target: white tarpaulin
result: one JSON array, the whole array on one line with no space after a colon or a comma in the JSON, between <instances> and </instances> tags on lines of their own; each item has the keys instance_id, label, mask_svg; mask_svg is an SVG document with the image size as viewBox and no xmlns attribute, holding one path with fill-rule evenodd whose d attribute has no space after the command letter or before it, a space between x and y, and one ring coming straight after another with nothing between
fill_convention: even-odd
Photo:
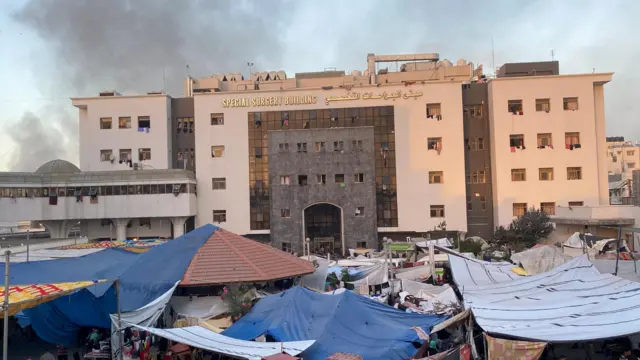
<instances>
[{"instance_id":1,"label":"white tarpaulin","mask_svg":"<svg viewBox=\"0 0 640 360\"><path fill-rule=\"evenodd\" d=\"M301 353L313 344L315 340L288 342L258 342L234 339L214 332L199 326L195 326L175 329L160 329L141 326L135 326L140 329L175 342L180 343L197 348L244 359L259 360L265 357L281 353L285 353L295 356Z\"/></svg>"},{"instance_id":2,"label":"white tarpaulin","mask_svg":"<svg viewBox=\"0 0 640 360\"><path fill-rule=\"evenodd\" d=\"M427 312L433 312L435 302L447 307L453 304L458 304L458 300L453 289L449 285L437 286L422 283L410 280L402 280L402 291L400 294L402 301L407 294L422 299L427 300L420 303L420 307Z\"/></svg>"},{"instance_id":3,"label":"white tarpaulin","mask_svg":"<svg viewBox=\"0 0 640 360\"><path fill-rule=\"evenodd\" d=\"M388 282L388 265L385 261L376 265L358 270L363 270L357 274L358 279L349 283L359 286L361 284L371 285L376 285L383 284Z\"/></svg>"},{"instance_id":4,"label":"white tarpaulin","mask_svg":"<svg viewBox=\"0 0 640 360\"><path fill-rule=\"evenodd\" d=\"M640 332L640 284L607 274L601 274L585 255L570 261L549 272L505 282L460 288L467 309L471 309L477 322L486 332L530 340L550 342L574 342L619 337Z\"/></svg>"},{"instance_id":5,"label":"white tarpaulin","mask_svg":"<svg viewBox=\"0 0 640 360\"><path fill-rule=\"evenodd\" d=\"M95 253L104 250L104 248L92 248L88 249L69 249L65 250L57 249L46 249L30 250L28 256L26 252L16 253L11 255L11 262L26 262L28 257L29 262L37 261L53 260L63 258L70 258L79 257Z\"/></svg>"},{"instance_id":6,"label":"white tarpaulin","mask_svg":"<svg viewBox=\"0 0 640 360\"><path fill-rule=\"evenodd\" d=\"M423 241L416 242L415 245L419 247L426 248L430 246L431 245L435 245L447 247L451 247L453 246L451 242L450 242L448 238L442 238L438 239L435 239Z\"/></svg>"},{"instance_id":7,"label":"white tarpaulin","mask_svg":"<svg viewBox=\"0 0 640 360\"><path fill-rule=\"evenodd\" d=\"M507 262L488 262L471 258L459 254L449 256L449 261L454 281L461 290L468 286L476 286L481 285L494 284L511 281L521 277L511 270L516 266Z\"/></svg>"},{"instance_id":8,"label":"white tarpaulin","mask_svg":"<svg viewBox=\"0 0 640 360\"><path fill-rule=\"evenodd\" d=\"M327 277L328 273L329 261L326 259L318 258L313 261L317 266L314 273L302 276L300 281L300 285L303 286L320 291L324 290Z\"/></svg>"},{"instance_id":9,"label":"white tarpaulin","mask_svg":"<svg viewBox=\"0 0 640 360\"><path fill-rule=\"evenodd\" d=\"M396 269L394 271L396 279L418 280L422 280L427 279L431 276L431 267L428 265L424 265L420 266L412 267L408 268Z\"/></svg>"},{"instance_id":10,"label":"white tarpaulin","mask_svg":"<svg viewBox=\"0 0 640 360\"><path fill-rule=\"evenodd\" d=\"M563 264L573 258L573 257L566 254L563 254L561 250L554 246L539 246L512 255L511 260L516 263L521 264L522 266L528 274L533 275L549 271L558 266Z\"/></svg>"},{"instance_id":11,"label":"white tarpaulin","mask_svg":"<svg viewBox=\"0 0 640 360\"><path fill-rule=\"evenodd\" d=\"M136 325L145 326L151 326L155 324L163 313L167 304L170 300L172 295L179 283L177 282L173 287L150 303L141 308L130 312L126 312L121 314L122 327L124 328ZM110 314L111 322L111 346L113 358L116 359L120 358L119 356L120 344L120 338L118 335L118 321L117 314Z\"/></svg>"},{"instance_id":12,"label":"white tarpaulin","mask_svg":"<svg viewBox=\"0 0 640 360\"><path fill-rule=\"evenodd\" d=\"M191 296L193 297L185 296L173 296L170 301L171 306L178 315L187 318L194 318L200 320L206 320L228 312L228 305L224 303L220 296L207 296L201 297Z\"/></svg>"}]
</instances>

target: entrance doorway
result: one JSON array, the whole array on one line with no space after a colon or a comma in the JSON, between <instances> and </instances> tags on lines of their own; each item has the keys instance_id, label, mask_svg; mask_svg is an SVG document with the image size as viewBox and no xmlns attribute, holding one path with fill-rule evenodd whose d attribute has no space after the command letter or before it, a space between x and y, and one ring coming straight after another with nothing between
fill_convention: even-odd
<instances>
[{"instance_id":1,"label":"entrance doorway","mask_svg":"<svg viewBox=\"0 0 640 360\"><path fill-rule=\"evenodd\" d=\"M344 255L342 212L341 208L332 204L326 203L319 203L307 207L304 211L304 238L310 239L310 248L312 253L321 254L331 253L332 254L339 253Z\"/></svg>"}]
</instances>

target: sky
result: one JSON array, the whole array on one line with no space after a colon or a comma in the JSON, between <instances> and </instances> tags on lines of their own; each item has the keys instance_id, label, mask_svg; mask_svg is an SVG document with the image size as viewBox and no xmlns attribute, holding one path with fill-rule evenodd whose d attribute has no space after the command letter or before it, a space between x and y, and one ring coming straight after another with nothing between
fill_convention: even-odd
<instances>
[{"instance_id":1,"label":"sky","mask_svg":"<svg viewBox=\"0 0 640 360\"><path fill-rule=\"evenodd\" d=\"M171 96L182 97L184 76L203 76L216 73L241 72L248 76L247 62L254 62L253 71L286 71L290 77L296 72L319 71L329 67L347 71L366 69L366 54L435 53L454 62L461 58L484 65L485 74L506 62L550 61L552 49L562 73L614 72L613 81L605 86L607 136L623 136L630 140L640 140L640 126L635 124L640 108L635 87L640 81L640 72L634 62L640 58L640 47L636 39L640 31L640 1L634 0L364 0L51 0L1 0L0 13L0 171L33 171L42 163L59 157L78 164L78 137L77 110L71 104L70 97L96 95L100 90L113 89L129 94L166 89Z\"/></svg>"}]
</instances>

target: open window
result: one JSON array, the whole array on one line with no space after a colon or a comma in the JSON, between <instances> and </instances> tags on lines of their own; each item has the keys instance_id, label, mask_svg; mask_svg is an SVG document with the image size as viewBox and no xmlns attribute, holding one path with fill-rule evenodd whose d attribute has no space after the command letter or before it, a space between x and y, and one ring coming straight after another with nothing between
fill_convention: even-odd
<instances>
[{"instance_id":1,"label":"open window","mask_svg":"<svg viewBox=\"0 0 640 360\"><path fill-rule=\"evenodd\" d=\"M524 215L526 213L527 209L527 203L513 203L513 216L516 217L520 217Z\"/></svg>"},{"instance_id":2,"label":"open window","mask_svg":"<svg viewBox=\"0 0 640 360\"><path fill-rule=\"evenodd\" d=\"M429 183L432 184L442 184L443 182L443 172L441 171L430 171L429 174Z\"/></svg>"},{"instance_id":3,"label":"open window","mask_svg":"<svg viewBox=\"0 0 640 360\"><path fill-rule=\"evenodd\" d=\"M120 149L119 152L119 163L126 163L131 161L132 159L132 150L130 149Z\"/></svg>"},{"instance_id":4,"label":"open window","mask_svg":"<svg viewBox=\"0 0 640 360\"><path fill-rule=\"evenodd\" d=\"M513 151L515 148L524 150L525 148L524 139L524 135L522 134L513 134L515 135L510 135L510 147L511 147Z\"/></svg>"},{"instance_id":5,"label":"open window","mask_svg":"<svg viewBox=\"0 0 640 360\"><path fill-rule=\"evenodd\" d=\"M364 174L362 173L358 173L354 174L354 183L364 183Z\"/></svg>"},{"instance_id":6,"label":"open window","mask_svg":"<svg viewBox=\"0 0 640 360\"><path fill-rule=\"evenodd\" d=\"M317 174L316 176L317 184L321 184L322 185L326 184L326 175L324 174Z\"/></svg>"},{"instance_id":7,"label":"open window","mask_svg":"<svg viewBox=\"0 0 640 360\"><path fill-rule=\"evenodd\" d=\"M436 137L438 138L428 138L427 140L427 144L428 150L434 150L439 152L442 148L442 138L440 137Z\"/></svg>"},{"instance_id":8,"label":"open window","mask_svg":"<svg viewBox=\"0 0 640 360\"><path fill-rule=\"evenodd\" d=\"M334 141L334 151L339 152L340 152L344 150L344 141Z\"/></svg>"},{"instance_id":9,"label":"open window","mask_svg":"<svg viewBox=\"0 0 640 360\"><path fill-rule=\"evenodd\" d=\"M213 210L213 222L216 223L225 223L226 221L226 210Z\"/></svg>"},{"instance_id":10,"label":"open window","mask_svg":"<svg viewBox=\"0 0 640 360\"><path fill-rule=\"evenodd\" d=\"M565 148L569 150L572 150L581 148L580 139L580 133L578 132L566 132L565 135Z\"/></svg>"},{"instance_id":11,"label":"open window","mask_svg":"<svg viewBox=\"0 0 640 360\"><path fill-rule=\"evenodd\" d=\"M441 218L445 217L445 206L443 205L430 205L430 217L433 218Z\"/></svg>"},{"instance_id":12,"label":"open window","mask_svg":"<svg viewBox=\"0 0 640 360\"><path fill-rule=\"evenodd\" d=\"M307 143L297 143L297 152L302 152L306 153L307 151Z\"/></svg>"},{"instance_id":13,"label":"open window","mask_svg":"<svg viewBox=\"0 0 640 360\"><path fill-rule=\"evenodd\" d=\"M98 202L98 187L90 187L89 190L88 194L90 197L90 203L93 204L97 204Z\"/></svg>"},{"instance_id":14,"label":"open window","mask_svg":"<svg viewBox=\"0 0 640 360\"><path fill-rule=\"evenodd\" d=\"M355 211L355 216L359 217L364 216L364 207L357 207Z\"/></svg>"},{"instance_id":15,"label":"open window","mask_svg":"<svg viewBox=\"0 0 640 360\"><path fill-rule=\"evenodd\" d=\"M536 99L536 112L544 112L549 113L550 111L550 99L546 98L548 99Z\"/></svg>"},{"instance_id":16,"label":"open window","mask_svg":"<svg viewBox=\"0 0 640 360\"><path fill-rule=\"evenodd\" d=\"M582 174L581 167L567 167L567 180L581 180L582 178Z\"/></svg>"},{"instance_id":17,"label":"open window","mask_svg":"<svg viewBox=\"0 0 640 360\"><path fill-rule=\"evenodd\" d=\"M523 103L521 99L517 99L519 100L508 100L508 111L514 115L523 115Z\"/></svg>"},{"instance_id":18,"label":"open window","mask_svg":"<svg viewBox=\"0 0 640 360\"><path fill-rule=\"evenodd\" d=\"M211 121L211 125L213 126L224 125L224 114L222 113L213 113L210 115ZM257 128L259 123L261 126L260 113L254 113L254 123L256 124Z\"/></svg>"},{"instance_id":19,"label":"open window","mask_svg":"<svg viewBox=\"0 0 640 360\"><path fill-rule=\"evenodd\" d=\"M211 153L213 158L220 158L224 156L225 150L225 146L217 145L215 145L211 147Z\"/></svg>"},{"instance_id":20,"label":"open window","mask_svg":"<svg viewBox=\"0 0 640 360\"><path fill-rule=\"evenodd\" d=\"M149 148L140 148L139 151L139 161L144 161L151 160L151 149Z\"/></svg>"},{"instance_id":21,"label":"open window","mask_svg":"<svg viewBox=\"0 0 640 360\"><path fill-rule=\"evenodd\" d=\"M430 119L442 120L441 108L441 104L439 103L432 103L426 105L426 116L429 120Z\"/></svg>"},{"instance_id":22,"label":"open window","mask_svg":"<svg viewBox=\"0 0 640 360\"><path fill-rule=\"evenodd\" d=\"M567 97L563 98L563 109L566 111L573 111L578 110L578 98L576 97Z\"/></svg>"},{"instance_id":23,"label":"open window","mask_svg":"<svg viewBox=\"0 0 640 360\"><path fill-rule=\"evenodd\" d=\"M131 127L131 117L119 117L119 129L130 129Z\"/></svg>"},{"instance_id":24,"label":"open window","mask_svg":"<svg viewBox=\"0 0 640 360\"><path fill-rule=\"evenodd\" d=\"M298 175L298 185L303 186L309 185L308 184L308 179L307 175Z\"/></svg>"},{"instance_id":25,"label":"open window","mask_svg":"<svg viewBox=\"0 0 640 360\"><path fill-rule=\"evenodd\" d=\"M552 181L554 178L554 173L553 168L539 168L539 180L542 181Z\"/></svg>"},{"instance_id":26,"label":"open window","mask_svg":"<svg viewBox=\"0 0 640 360\"><path fill-rule=\"evenodd\" d=\"M511 172L511 177L512 181L526 181L526 169L522 168L518 169L512 169Z\"/></svg>"},{"instance_id":27,"label":"open window","mask_svg":"<svg viewBox=\"0 0 640 360\"><path fill-rule=\"evenodd\" d=\"M289 152L289 144L287 143L280 143L279 145L278 143L279 152Z\"/></svg>"},{"instance_id":28,"label":"open window","mask_svg":"<svg viewBox=\"0 0 640 360\"><path fill-rule=\"evenodd\" d=\"M112 118L110 117L102 117L104 118L100 118L100 129L103 130L108 129L112 129Z\"/></svg>"},{"instance_id":29,"label":"open window","mask_svg":"<svg viewBox=\"0 0 640 360\"><path fill-rule=\"evenodd\" d=\"M552 134L550 133L540 133L538 134L537 135L537 145L539 149L543 149L549 147L549 148L553 148L552 138Z\"/></svg>"},{"instance_id":30,"label":"open window","mask_svg":"<svg viewBox=\"0 0 640 360\"><path fill-rule=\"evenodd\" d=\"M555 215L555 202L543 202L541 203L540 204L540 210L548 215Z\"/></svg>"},{"instance_id":31,"label":"open window","mask_svg":"<svg viewBox=\"0 0 640 360\"><path fill-rule=\"evenodd\" d=\"M100 150L100 161L103 162L112 162L113 158L113 152L111 149L108 149L104 150Z\"/></svg>"},{"instance_id":32,"label":"open window","mask_svg":"<svg viewBox=\"0 0 640 360\"><path fill-rule=\"evenodd\" d=\"M315 151L318 152L324 152L325 150L325 142L315 142Z\"/></svg>"},{"instance_id":33,"label":"open window","mask_svg":"<svg viewBox=\"0 0 640 360\"><path fill-rule=\"evenodd\" d=\"M355 151L363 151L363 141L361 140L353 140L352 143L352 150Z\"/></svg>"},{"instance_id":34,"label":"open window","mask_svg":"<svg viewBox=\"0 0 640 360\"><path fill-rule=\"evenodd\" d=\"M344 174L335 174L335 183L337 183L343 185L344 185L345 181L345 179Z\"/></svg>"},{"instance_id":35,"label":"open window","mask_svg":"<svg viewBox=\"0 0 640 360\"><path fill-rule=\"evenodd\" d=\"M283 175L281 176L280 177L280 185L290 185L291 183L291 177L288 175Z\"/></svg>"},{"instance_id":36,"label":"open window","mask_svg":"<svg viewBox=\"0 0 640 360\"><path fill-rule=\"evenodd\" d=\"M291 216L290 209L281 209L281 218L290 218Z\"/></svg>"},{"instance_id":37,"label":"open window","mask_svg":"<svg viewBox=\"0 0 640 360\"><path fill-rule=\"evenodd\" d=\"M147 131L151 128L150 117L148 116L138 116L138 131Z\"/></svg>"}]
</instances>

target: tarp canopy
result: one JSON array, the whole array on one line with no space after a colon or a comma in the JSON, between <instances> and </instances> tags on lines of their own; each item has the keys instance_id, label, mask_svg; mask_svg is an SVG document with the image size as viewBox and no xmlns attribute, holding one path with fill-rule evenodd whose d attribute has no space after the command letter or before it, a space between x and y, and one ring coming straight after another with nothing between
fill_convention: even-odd
<instances>
[{"instance_id":1,"label":"tarp canopy","mask_svg":"<svg viewBox=\"0 0 640 360\"><path fill-rule=\"evenodd\" d=\"M269 343L270 342L258 342L234 339L199 326L174 329L161 329L139 326L135 326L140 329L175 342L184 344L193 347L243 359L259 360L264 357L284 352L293 355L297 355L313 345L314 341L301 341Z\"/></svg>"},{"instance_id":2,"label":"tarp canopy","mask_svg":"<svg viewBox=\"0 0 640 360\"><path fill-rule=\"evenodd\" d=\"M449 256L449 261L454 281L461 290L466 287L500 283L518 279L520 276L511 270L516 266L507 262L488 262L464 256L459 254Z\"/></svg>"},{"instance_id":3,"label":"tarp canopy","mask_svg":"<svg viewBox=\"0 0 640 360\"><path fill-rule=\"evenodd\" d=\"M518 278L510 281L472 286L460 287L467 309L471 309L477 322L486 332L535 341L558 342L570 342L587 341L624 336L640 332L640 306L638 302L640 295L640 284L608 274L601 274L585 256L580 256L548 272L532 276ZM463 259L466 264L473 268L474 265Z\"/></svg>"},{"instance_id":4,"label":"tarp canopy","mask_svg":"<svg viewBox=\"0 0 640 360\"><path fill-rule=\"evenodd\" d=\"M44 303L69 294L77 290L96 285L99 282L90 281L76 282L49 284L36 284L20 286L18 285L9 287L9 315L12 316L19 312L39 305ZM0 290L0 299L4 299L5 295L5 289L3 286ZM4 311L0 314L0 318L4 318Z\"/></svg>"},{"instance_id":5,"label":"tarp canopy","mask_svg":"<svg viewBox=\"0 0 640 360\"><path fill-rule=\"evenodd\" d=\"M516 253L511 256L511 260L516 263L521 264L524 269L531 275L533 275L549 271L566 262L573 258L571 255L563 254L561 250L554 246L544 246L540 246Z\"/></svg>"},{"instance_id":6,"label":"tarp canopy","mask_svg":"<svg viewBox=\"0 0 640 360\"><path fill-rule=\"evenodd\" d=\"M424 241L416 242L416 246L424 248L428 247L431 245L437 245L447 247L451 247L453 246L451 242L450 242L448 238L441 238L439 239L426 240Z\"/></svg>"},{"instance_id":7,"label":"tarp canopy","mask_svg":"<svg viewBox=\"0 0 640 360\"><path fill-rule=\"evenodd\" d=\"M317 257L317 258L311 261L317 266L314 273L307 275L303 276L300 281L300 285L303 286L320 291L324 291L326 281L329 270L329 261L326 259ZM300 259L306 260L304 257Z\"/></svg>"},{"instance_id":8,"label":"tarp canopy","mask_svg":"<svg viewBox=\"0 0 640 360\"><path fill-rule=\"evenodd\" d=\"M155 300L174 286L182 277L196 252L217 228L212 225L206 225L163 245L153 247L147 252L139 254L115 248L110 248L83 257L12 264L10 268L10 284L56 283L105 279L120 279L120 299L122 312L137 310ZM70 345L76 341L76 334L80 327L93 327L110 328L111 322L108 315L117 311L115 291L109 281L76 292L24 311L19 317L22 326L31 325L39 337L51 343Z\"/></svg>"},{"instance_id":9,"label":"tarp canopy","mask_svg":"<svg viewBox=\"0 0 640 360\"><path fill-rule=\"evenodd\" d=\"M64 258L74 258L89 255L104 250L104 248L88 248L84 249L71 249L67 250L57 249L46 249L30 250L28 254L26 252L16 253L11 255L11 263L31 261L43 261Z\"/></svg>"},{"instance_id":10,"label":"tarp canopy","mask_svg":"<svg viewBox=\"0 0 640 360\"><path fill-rule=\"evenodd\" d=\"M428 333L433 326L445 320L446 316L424 315L406 313L349 291L333 295L322 294L300 287L295 287L287 291L261 299L250 312L222 333L237 339L251 340L263 335L270 335L278 341L294 341L315 339L316 343L303 353L304 359L315 360L323 360L337 352L356 353L369 360L407 359L417 351L411 342L422 342L413 327L418 327Z\"/></svg>"},{"instance_id":11,"label":"tarp canopy","mask_svg":"<svg viewBox=\"0 0 640 360\"><path fill-rule=\"evenodd\" d=\"M171 306L175 312L180 316L189 318L195 318L201 320L209 319L225 313L229 311L229 306L222 300L220 296L206 296L200 297L190 296L173 296L170 301Z\"/></svg>"}]
</instances>

